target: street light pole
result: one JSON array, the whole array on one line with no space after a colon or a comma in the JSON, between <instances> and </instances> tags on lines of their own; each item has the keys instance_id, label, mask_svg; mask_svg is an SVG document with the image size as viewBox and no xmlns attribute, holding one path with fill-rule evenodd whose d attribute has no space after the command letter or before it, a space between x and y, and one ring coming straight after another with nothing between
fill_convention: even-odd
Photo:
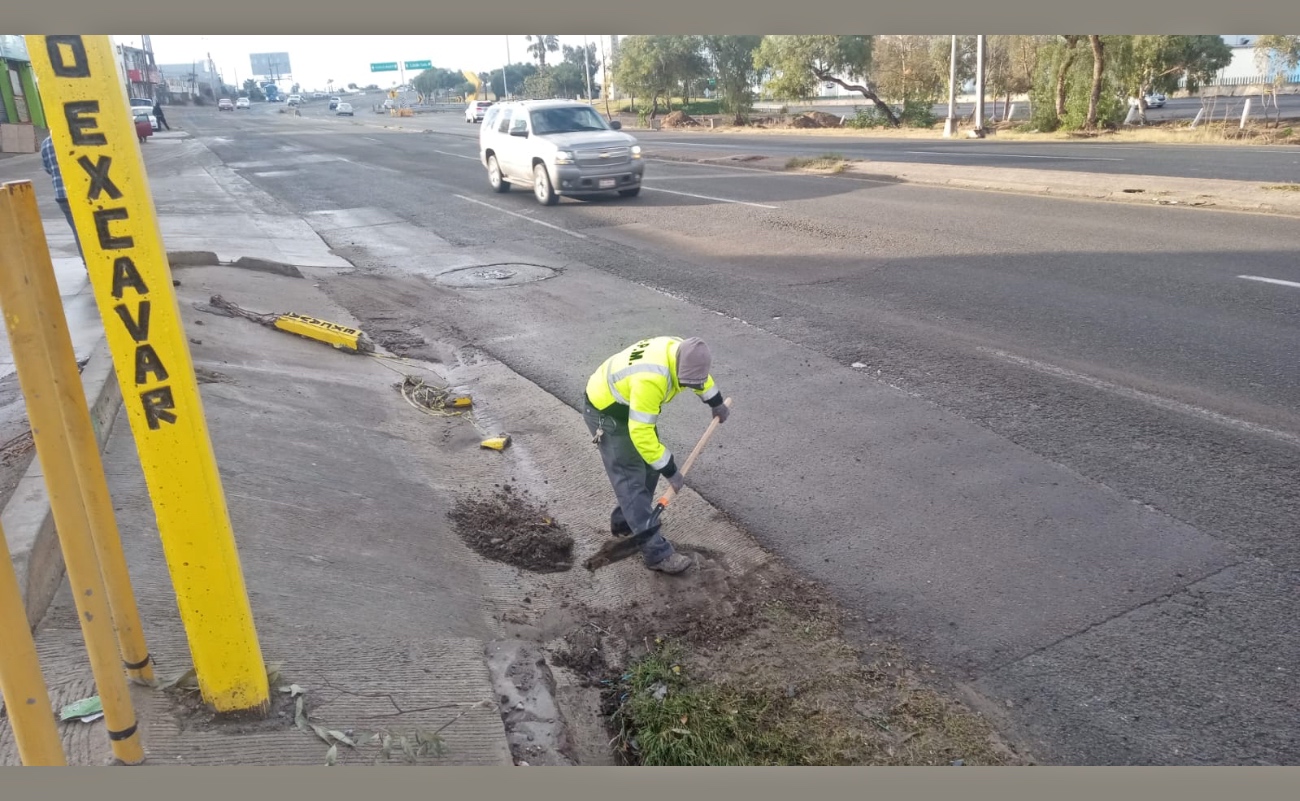
<instances>
[{"instance_id":1,"label":"street light pole","mask_svg":"<svg viewBox=\"0 0 1300 801\"><path fill-rule=\"evenodd\" d=\"M593 99L592 95L591 72L589 57L588 42L586 35L583 35L584 72L586 79L588 103L591 103Z\"/></svg>"},{"instance_id":2,"label":"street light pole","mask_svg":"<svg viewBox=\"0 0 1300 801\"><path fill-rule=\"evenodd\" d=\"M506 62L503 66L503 94L508 98L509 96L508 77L508 67L510 62L509 45L509 37L508 34L505 38L506 56Z\"/></svg>"},{"instance_id":3,"label":"street light pole","mask_svg":"<svg viewBox=\"0 0 1300 801\"><path fill-rule=\"evenodd\" d=\"M954 136L957 128L956 119L956 85L957 71L958 37L954 34L951 38L950 71L950 79L948 113L945 124L944 137L950 138Z\"/></svg>"}]
</instances>

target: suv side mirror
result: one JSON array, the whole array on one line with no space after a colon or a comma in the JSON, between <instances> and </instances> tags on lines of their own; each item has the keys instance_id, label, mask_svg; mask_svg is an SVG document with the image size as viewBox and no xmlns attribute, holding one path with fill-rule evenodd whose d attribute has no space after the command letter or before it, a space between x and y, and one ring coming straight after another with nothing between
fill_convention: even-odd
<instances>
[{"instance_id":1,"label":"suv side mirror","mask_svg":"<svg viewBox=\"0 0 1300 801\"><path fill-rule=\"evenodd\" d=\"M610 122L610 128L617 131L621 129L621 122L616 120Z\"/></svg>"},{"instance_id":2,"label":"suv side mirror","mask_svg":"<svg viewBox=\"0 0 1300 801\"><path fill-rule=\"evenodd\" d=\"M527 129L516 129L510 131L510 135L517 137L526 138L530 135Z\"/></svg>"}]
</instances>

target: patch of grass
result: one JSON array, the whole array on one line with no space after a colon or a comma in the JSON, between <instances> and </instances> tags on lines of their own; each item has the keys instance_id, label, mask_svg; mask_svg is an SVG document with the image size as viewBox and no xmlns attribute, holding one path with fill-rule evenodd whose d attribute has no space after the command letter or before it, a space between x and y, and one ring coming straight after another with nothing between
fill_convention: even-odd
<instances>
[{"instance_id":1,"label":"patch of grass","mask_svg":"<svg viewBox=\"0 0 1300 801\"><path fill-rule=\"evenodd\" d=\"M1300 192L1300 183L1291 183L1289 184L1267 185L1263 187L1265 190L1274 191Z\"/></svg>"},{"instance_id":2,"label":"patch of grass","mask_svg":"<svg viewBox=\"0 0 1300 801\"><path fill-rule=\"evenodd\" d=\"M785 169L790 170L805 169L825 171L835 174L844 172L848 166L848 160L843 156L837 153L827 153L820 156L812 157L792 157L786 162Z\"/></svg>"},{"instance_id":3,"label":"patch of grass","mask_svg":"<svg viewBox=\"0 0 1300 801\"><path fill-rule=\"evenodd\" d=\"M957 761L969 765L1005 765L1008 759L991 745L989 726L983 719L950 705L937 693L906 678L871 668L823 676L820 680L804 683L798 690L759 686L754 677L742 679L744 685L710 682L694 677L682 647L658 641L651 651L633 663L615 689L618 701L611 716L619 749L629 763L650 766L747 766L950 765Z\"/></svg>"},{"instance_id":4,"label":"patch of grass","mask_svg":"<svg viewBox=\"0 0 1300 801\"><path fill-rule=\"evenodd\" d=\"M679 645L664 643L633 665L620 688L626 697L613 716L622 748L634 763L647 766L731 766L845 764L839 760L829 761L827 738L798 736L786 723L789 703L775 693L757 690L741 690L728 686L691 683Z\"/></svg>"}]
</instances>

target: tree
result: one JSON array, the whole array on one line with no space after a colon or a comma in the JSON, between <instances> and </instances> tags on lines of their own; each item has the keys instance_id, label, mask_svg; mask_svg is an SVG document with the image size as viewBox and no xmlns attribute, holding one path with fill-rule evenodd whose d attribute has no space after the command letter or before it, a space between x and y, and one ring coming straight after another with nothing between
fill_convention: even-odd
<instances>
[{"instance_id":1,"label":"tree","mask_svg":"<svg viewBox=\"0 0 1300 801\"><path fill-rule=\"evenodd\" d=\"M462 73L438 67L433 67L423 71L411 82L416 91L427 97L436 97L438 93L455 89L465 82Z\"/></svg>"},{"instance_id":2,"label":"tree","mask_svg":"<svg viewBox=\"0 0 1300 801\"><path fill-rule=\"evenodd\" d=\"M528 99L546 99L555 97L557 92L553 69L540 69L525 79L522 89L523 96Z\"/></svg>"},{"instance_id":3,"label":"tree","mask_svg":"<svg viewBox=\"0 0 1300 801\"><path fill-rule=\"evenodd\" d=\"M1101 35L1088 35L1089 42L1093 58L1093 74L1087 116L1085 123L1085 128L1090 130L1096 128L1098 115L1098 106L1100 101L1105 69L1105 48Z\"/></svg>"},{"instance_id":4,"label":"tree","mask_svg":"<svg viewBox=\"0 0 1300 801\"><path fill-rule=\"evenodd\" d=\"M359 87L356 83L347 83L347 89L354 91L357 91Z\"/></svg>"},{"instance_id":5,"label":"tree","mask_svg":"<svg viewBox=\"0 0 1300 801\"><path fill-rule=\"evenodd\" d=\"M526 35L525 37L530 43L526 49L538 62L539 67L545 68L547 53L559 51L560 45L557 35Z\"/></svg>"},{"instance_id":6,"label":"tree","mask_svg":"<svg viewBox=\"0 0 1300 801\"><path fill-rule=\"evenodd\" d=\"M1255 46L1255 61L1262 71L1267 72L1272 68L1277 68L1293 70L1300 66L1300 35L1262 35L1257 38Z\"/></svg>"},{"instance_id":7,"label":"tree","mask_svg":"<svg viewBox=\"0 0 1300 801\"><path fill-rule=\"evenodd\" d=\"M597 93L598 84L595 79L600 65L597 50L597 44L589 42L586 48L580 47L562 46L563 60L562 65L557 65L557 70L563 67L576 72L581 85L579 89L585 96L588 81L590 81L593 94ZM570 72L565 72L556 76L557 80L563 85L567 85L573 81Z\"/></svg>"},{"instance_id":8,"label":"tree","mask_svg":"<svg viewBox=\"0 0 1300 801\"><path fill-rule=\"evenodd\" d=\"M243 90L245 95L252 101L260 101L265 99L265 95L261 88L257 84L256 80L250 78L245 80L243 84Z\"/></svg>"},{"instance_id":9,"label":"tree","mask_svg":"<svg viewBox=\"0 0 1300 801\"><path fill-rule=\"evenodd\" d=\"M538 66L524 61L506 66L503 79L503 69L497 69L487 74L486 82L489 86L494 96L499 98L507 96L507 84L512 93L522 93L526 80L538 72Z\"/></svg>"},{"instance_id":10,"label":"tree","mask_svg":"<svg viewBox=\"0 0 1300 801\"><path fill-rule=\"evenodd\" d=\"M872 74L875 78L876 90L884 97L904 104L919 103L931 106L946 93L949 76L950 56L950 37L911 35L890 35L875 37L872 58Z\"/></svg>"},{"instance_id":11,"label":"tree","mask_svg":"<svg viewBox=\"0 0 1300 801\"><path fill-rule=\"evenodd\" d=\"M882 100L867 79L871 72L873 49L873 36L783 35L765 36L755 55L755 65L769 76L767 86L776 95L789 99L809 96L817 82L831 82L851 91L858 92L873 103L892 127L899 127L899 119L894 110Z\"/></svg>"},{"instance_id":12,"label":"tree","mask_svg":"<svg viewBox=\"0 0 1300 801\"><path fill-rule=\"evenodd\" d=\"M714 70L721 109L734 117L736 124L745 124L753 107L754 97L752 88L759 75L754 56L762 42L763 37L754 35L710 35L702 37L703 48Z\"/></svg>"},{"instance_id":13,"label":"tree","mask_svg":"<svg viewBox=\"0 0 1300 801\"><path fill-rule=\"evenodd\" d=\"M1153 92L1174 93L1182 83L1189 92L1193 91L1232 61L1232 49L1217 35L1136 35L1115 38L1112 60L1116 62L1117 79L1124 94L1136 98L1140 116L1144 121L1146 114L1146 94Z\"/></svg>"},{"instance_id":14,"label":"tree","mask_svg":"<svg viewBox=\"0 0 1300 801\"><path fill-rule=\"evenodd\" d=\"M620 42L618 55L613 68L615 82L625 91L635 96L650 97L652 101L651 117L657 115L659 100L663 97L670 112L674 94L707 73L708 67L702 53L702 42L699 36L636 35L627 37Z\"/></svg>"}]
</instances>

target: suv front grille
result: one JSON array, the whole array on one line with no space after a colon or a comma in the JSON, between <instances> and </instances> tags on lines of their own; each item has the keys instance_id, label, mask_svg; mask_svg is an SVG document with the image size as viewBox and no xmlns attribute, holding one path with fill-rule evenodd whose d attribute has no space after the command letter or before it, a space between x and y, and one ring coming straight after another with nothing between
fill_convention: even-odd
<instances>
[{"instance_id":1,"label":"suv front grille","mask_svg":"<svg viewBox=\"0 0 1300 801\"><path fill-rule=\"evenodd\" d=\"M622 165L628 163L631 155L630 148L622 146L580 150L576 153L576 160L579 166L590 167L602 167Z\"/></svg>"}]
</instances>

